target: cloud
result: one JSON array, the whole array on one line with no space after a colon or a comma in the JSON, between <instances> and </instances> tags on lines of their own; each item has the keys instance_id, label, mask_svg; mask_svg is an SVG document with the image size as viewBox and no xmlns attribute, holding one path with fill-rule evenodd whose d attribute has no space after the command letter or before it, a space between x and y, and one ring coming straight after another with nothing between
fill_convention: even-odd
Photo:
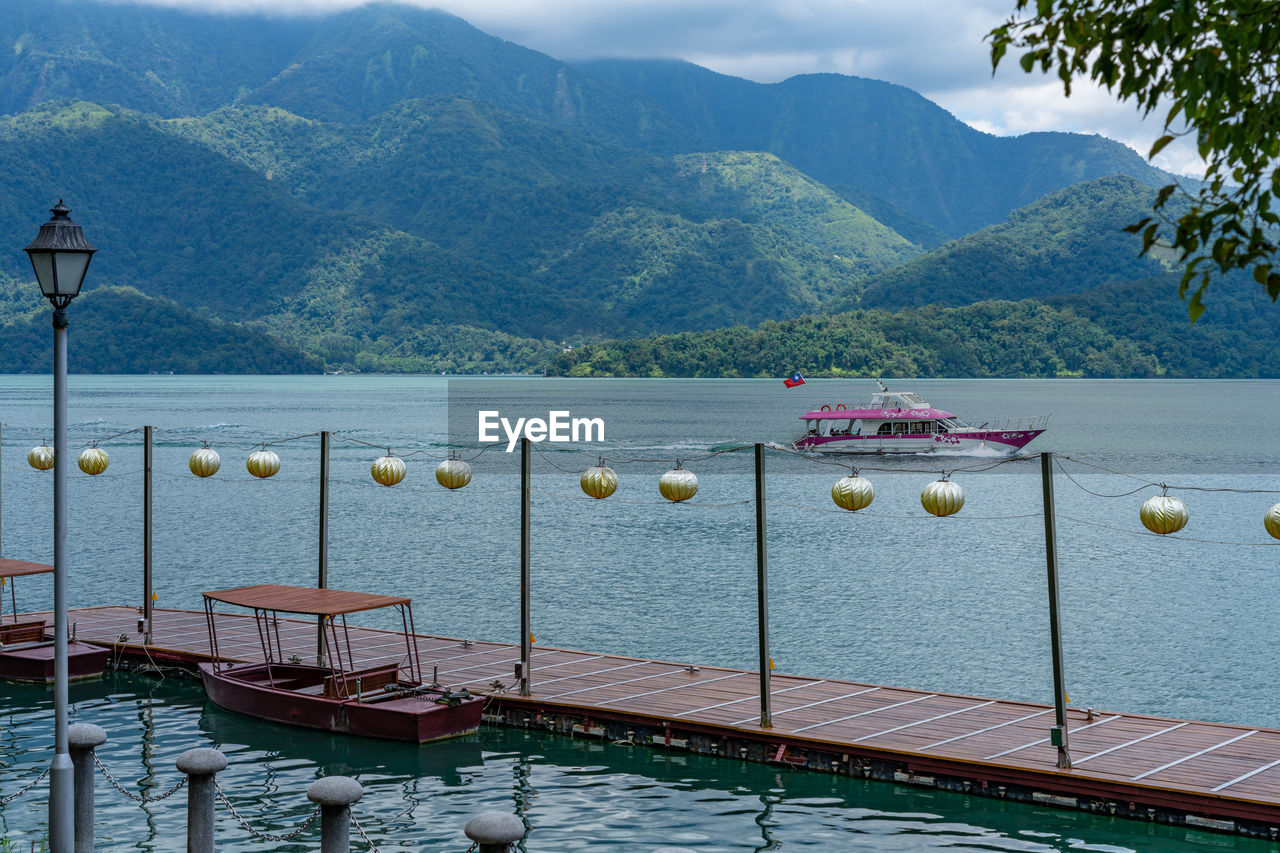
<instances>
[{"instance_id":1,"label":"cloud","mask_svg":"<svg viewBox=\"0 0 1280 853\"><path fill-rule=\"evenodd\" d=\"M1038 73L1025 74L1009 59L993 77L985 34L1012 14L1014 0L749 0L495 0L407 0L419 6L441 8L463 18L484 31L570 62L603 57L684 59L722 73L766 83L805 73L834 72L878 79L913 88L979 130L1002 135L1048 130L1100 133L1145 153L1161 132L1157 121L1143 121L1134 109L1087 83L1077 83L1068 99L1058 83ZM165 7L234 13L253 11L276 15L329 13L362 5L361 0L142 0ZM1181 141L1162 152L1156 164L1177 172L1203 171L1192 145Z\"/></svg>"}]
</instances>

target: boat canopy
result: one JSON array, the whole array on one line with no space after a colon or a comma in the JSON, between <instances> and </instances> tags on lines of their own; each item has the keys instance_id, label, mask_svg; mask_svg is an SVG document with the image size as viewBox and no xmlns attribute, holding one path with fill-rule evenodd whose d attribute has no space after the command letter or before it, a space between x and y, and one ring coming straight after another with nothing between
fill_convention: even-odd
<instances>
[{"instance_id":1,"label":"boat canopy","mask_svg":"<svg viewBox=\"0 0 1280 853\"><path fill-rule=\"evenodd\" d=\"M953 414L936 408L928 407L911 409L851 409L837 408L829 410L811 411L799 417L803 420L859 419L872 420L923 420L953 418Z\"/></svg>"},{"instance_id":2,"label":"boat canopy","mask_svg":"<svg viewBox=\"0 0 1280 853\"><path fill-rule=\"evenodd\" d=\"M0 578L9 578L50 573L54 573L54 566L50 565L4 558L0 562Z\"/></svg>"},{"instance_id":3,"label":"boat canopy","mask_svg":"<svg viewBox=\"0 0 1280 853\"><path fill-rule=\"evenodd\" d=\"M330 589L264 584L201 593L205 599L261 610L317 616L332 616L410 604L409 598Z\"/></svg>"}]
</instances>

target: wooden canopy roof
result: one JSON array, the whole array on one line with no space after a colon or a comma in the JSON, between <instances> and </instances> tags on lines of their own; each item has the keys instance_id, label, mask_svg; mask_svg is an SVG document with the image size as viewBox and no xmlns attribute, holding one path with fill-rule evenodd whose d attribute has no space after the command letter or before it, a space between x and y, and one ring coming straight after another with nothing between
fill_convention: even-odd
<instances>
[{"instance_id":1,"label":"wooden canopy roof","mask_svg":"<svg viewBox=\"0 0 1280 853\"><path fill-rule=\"evenodd\" d=\"M50 573L54 572L54 566L50 565L12 559L0 558L0 577L14 577Z\"/></svg>"},{"instance_id":2,"label":"wooden canopy roof","mask_svg":"<svg viewBox=\"0 0 1280 853\"><path fill-rule=\"evenodd\" d=\"M264 584L204 592L203 598L255 609L317 616L346 614L393 606L410 604L409 598L330 589Z\"/></svg>"}]
</instances>

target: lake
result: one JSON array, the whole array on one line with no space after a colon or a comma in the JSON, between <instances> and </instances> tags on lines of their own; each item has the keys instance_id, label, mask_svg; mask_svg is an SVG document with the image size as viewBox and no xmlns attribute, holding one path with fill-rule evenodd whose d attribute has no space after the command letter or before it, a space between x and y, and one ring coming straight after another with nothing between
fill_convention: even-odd
<instances>
[{"instance_id":1,"label":"lake","mask_svg":"<svg viewBox=\"0 0 1280 853\"><path fill-rule=\"evenodd\" d=\"M822 405L865 401L873 382L827 380L785 390L780 380L573 380L413 377L74 377L70 384L70 444L75 452L96 439L112 455L109 470L96 478L70 473L70 604L141 604L141 425L156 426L154 582L160 607L199 607L200 590L258 582L315 584L320 429L332 431L329 577L331 586L413 595L418 629L437 634L519 641L519 454L492 447L473 460L473 483L452 493L436 485L431 471L453 444L465 457L477 454L474 405L521 413L560 409L605 421L604 443L538 446L534 454L533 627L539 644L709 664L754 667L756 638L753 479L750 452L713 453L757 441L787 442L799 433L798 414ZM1280 727L1279 656L1268 617L1280 603L1273 579L1279 554L1260 520L1279 497L1273 448L1280 383L1269 381L890 380L973 423L1050 413L1049 431L1029 448L1055 452L1067 688L1075 706ZM772 451L768 456L771 641L780 671L1039 702L1052 701L1039 462L939 455L854 460L877 488L873 506L853 515L833 506L829 487L849 469ZM433 757L428 746L403 766L383 746L360 742L366 808L382 838L461 851L464 817L485 808L529 807L528 851L569 849L583 838L631 853L675 843L706 850L845 845L846 849L1193 850L1204 834L898 787L487 728L459 757ZM172 756L198 742L235 744L232 777L269 814L304 816L306 781L349 761L350 741L241 721L205 704L196 686L122 676L72 691L77 713L112 731L111 753L135 775L173 779ZM52 434L49 377L0 377L0 553L51 562L51 475L26 466L26 450ZM4 687L1 794L47 762L48 704L42 691ZM1165 482L1190 508L1191 522L1177 539L1146 535L1138 520L1138 505L1159 490ZM920 489L945 471L966 490L966 507L953 518L935 519L919 508ZM657 495L657 478L679 459L700 477L698 496L673 506ZM619 491L605 502L583 498L576 478L601 455L620 475ZM0 813L0 831L22 839L39 832L44 810L27 796ZM389 447L408 463L406 480L390 490L372 482L368 466ZM276 442L282 471L268 481L249 477L243 459L262 442ZM202 481L187 471L187 457L206 440L223 456L219 476ZM48 608L51 582L33 578L18 588L21 609ZM131 827L138 807L103 792L111 818ZM1209 836L1215 844L1260 851L1249 840ZM143 738L157 750L144 768L137 744ZM141 849L167 849L159 842L133 838ZM175 809L154 809L159 828Z\"/></svg>"}]
</instances>

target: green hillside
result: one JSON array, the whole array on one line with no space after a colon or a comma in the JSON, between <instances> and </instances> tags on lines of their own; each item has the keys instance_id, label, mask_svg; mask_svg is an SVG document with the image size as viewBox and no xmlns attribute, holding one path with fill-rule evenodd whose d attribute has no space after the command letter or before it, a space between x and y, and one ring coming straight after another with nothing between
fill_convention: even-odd
<instances>
[{"instance_id":1,"label":"green hillside","mask_svg":"<svg viewBox=\"0 0 1280 853\"><path fill-rule=\"evenodd\" d=\"M102 287L82 293L71 310L69 333L74 343L68 347L69 371L75 373L226 373L287 374L320 372L322 362L317 357L302 352L257 329L208 319L168 300L150 298L130 287ZM52 371L52 340L49 307L34 284L26 286L29 313L0 327L0 373L48 373Z\"/></svg>"},{"instance_id":2,"label":"green hillside","mask_svg":"<svg viewBox=\"0 0 1280 853\"><path fill-rule=\"evenodd\" d=\"M854 292L852 301L863 306L891 308L937 304L956 306L989 299L1046 298L1089 289L1104 282L1132 280L1165 272L1165 266L1155 256L1139 257L1140 239L1121 230L1148 212L1154 195L1148 187L1129 177L1114 176L1067 187L1012 213L1006 223L991 226L941 246L868 282L860 297Z\"/></svg>"}]
</instances>

